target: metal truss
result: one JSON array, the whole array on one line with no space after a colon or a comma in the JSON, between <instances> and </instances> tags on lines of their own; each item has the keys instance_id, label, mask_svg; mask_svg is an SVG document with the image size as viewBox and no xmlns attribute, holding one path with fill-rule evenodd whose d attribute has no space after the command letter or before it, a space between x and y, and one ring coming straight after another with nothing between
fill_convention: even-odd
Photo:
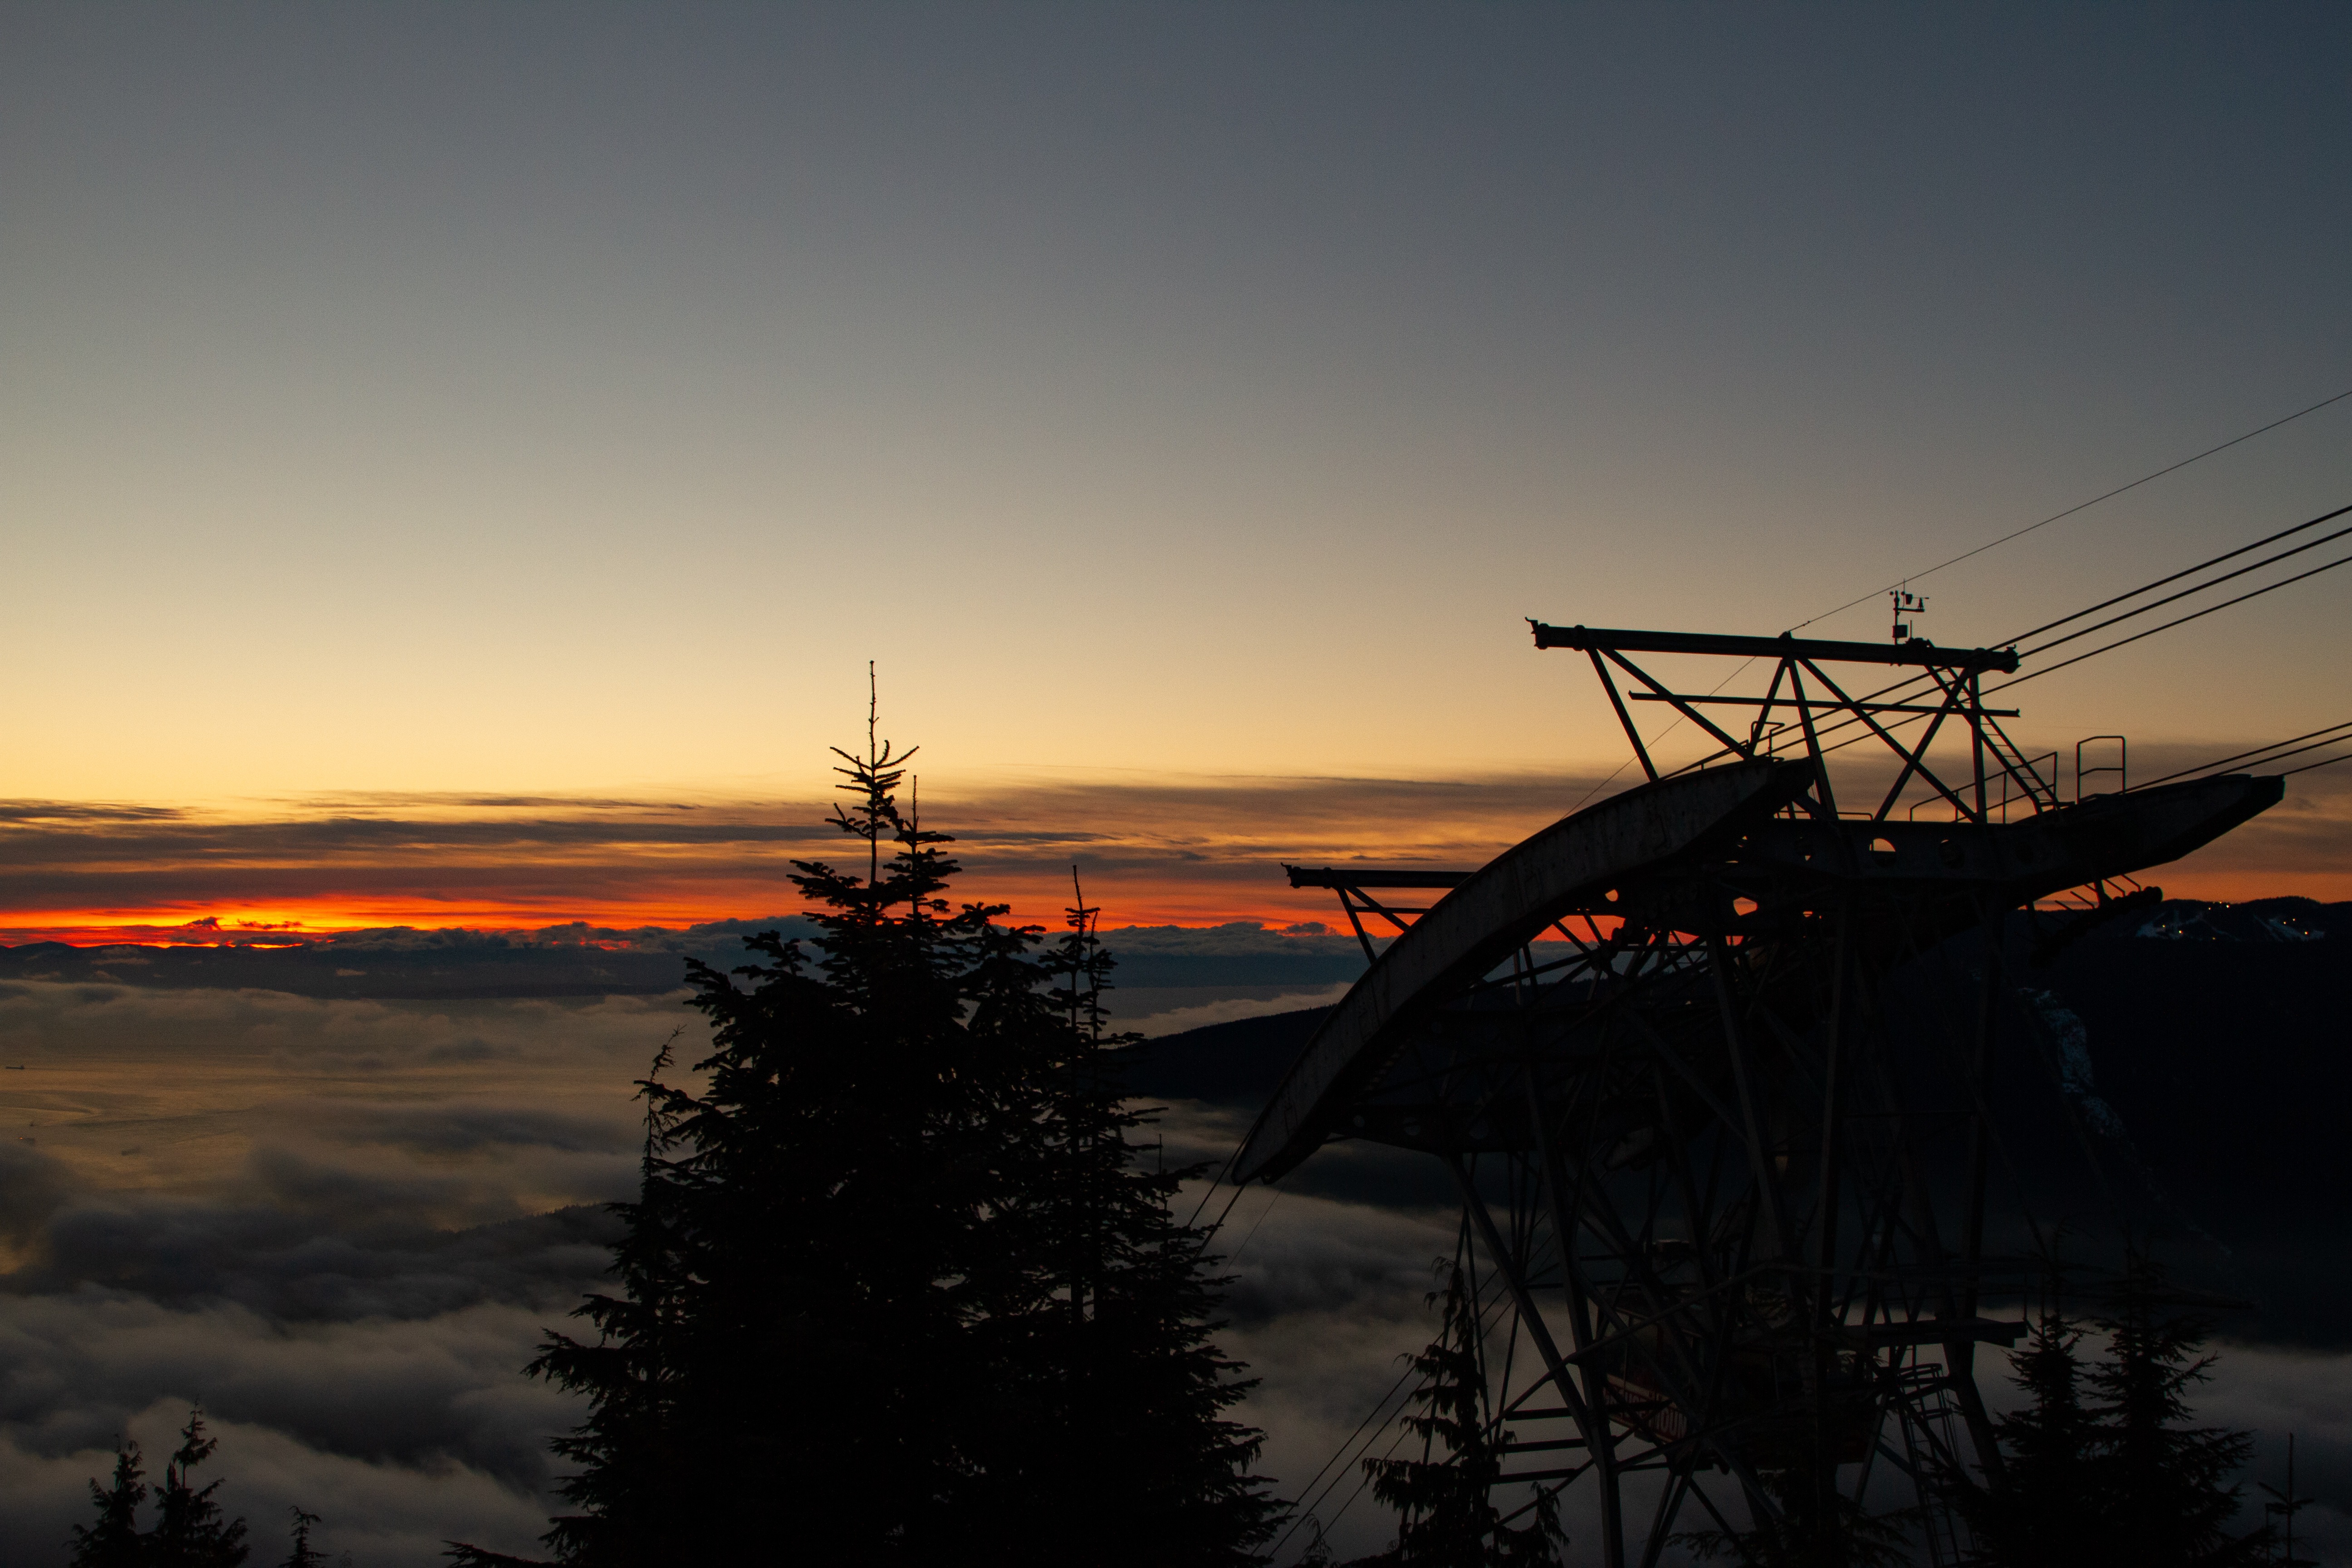
<instances>
[{"instance_id":1,"label":"metal truss","mask_svg":"<svg viewBox=\"0 0 2352 1568\"><path fill-rule=\"evenodd\" d=\"M1493 1422L1510 1437L1502 1486L1526 1508L1535 1489L1589 1490L1606 1568L1655 1564L1677 1531L1851 1519L1895 1495L1926 1562L1955 1563L1966 1542L1940 1503L1942 1479L2000 1464L1973 1368L1978 1345L2015 1343L2026 1325L1985 1315L2030 1263L1986 1253L2000 1014L2007 995L1999 930L2008 911L2071 889L2094 888L2186 852L2276 802L2279 781L2232 776L2066 804L1979 701L1979 675L2015 667L2014 652L1535 626L1538 645L1585 650L1650 782L1568 817L1475 872L1291 867L1292 886L1332 889L1370 957L1380 927L1391 939L1294 1064L1235 1162L1242 1179L1276 1179L1328 1138L1364 1138L1443 1161L1462 1196L1474 1278L1493 1306L1485 1345ZM1626 656L1647 651L1774 658L1765 697L1738 700L1672 691ZM1884 743L1900 761L1896 784L1866 812L1840 813L1824 760L1839 734ZM1713 765L1661 773L1633 719L1628 698L1668 704L1720 744ZM1932 683L1932 701L1855 698L1823 668L1841 662L1905 666ZM1927 752L1948 726L1969 739L1969 773L1938 773ZM1950 816L1927 822L1897 807L1921 785ZM1743 737L1706 716L1737 703L1755 710Z\"/></svg>"}]
</instances>

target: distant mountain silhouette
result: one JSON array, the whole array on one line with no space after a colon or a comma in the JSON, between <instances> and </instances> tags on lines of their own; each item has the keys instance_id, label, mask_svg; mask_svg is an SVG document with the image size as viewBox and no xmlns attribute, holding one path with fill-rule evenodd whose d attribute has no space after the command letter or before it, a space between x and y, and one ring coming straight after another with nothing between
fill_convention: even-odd
<instances>
[{"instance_id":1,"label":"distant mountain silhouette","mask_svg":"<svg viewBox=\"0 0 2352 1568\"><path fill-rule=\"evenodd\" d=\"M1185 1099L1256 1109L1269 1097L1287 1067L1331 1008L1318 1007L1227 1021L1149 1040L1133 1048L1128 1081L1136 1096L1156 1099Z\"/></svg>"},{"instance_id":2,"label":"distant mountain silhouette","mask_svg":"<svg viewBox=\"0 0 2352 1568\"><path fill-rule=\"evenodd\" d=\"M567 940L568 928L530 933L408 930L359 932L269 946L248 938L219 945L79 947L54 942L0 947L0 980L109 984L151 988L268 989L319 999L431 1000L661 994L684 989L683 959L688 954L724 968L745 961L740 932L787 922L725 922L673 933L599 933L598 940Z\"/></svg>"}]
</instances>

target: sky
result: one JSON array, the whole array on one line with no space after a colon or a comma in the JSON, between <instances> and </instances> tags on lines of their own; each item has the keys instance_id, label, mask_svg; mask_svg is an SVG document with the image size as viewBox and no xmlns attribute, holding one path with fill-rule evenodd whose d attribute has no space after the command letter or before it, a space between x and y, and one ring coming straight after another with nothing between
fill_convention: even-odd
<instances>
[{"instance_id":1,"label":"sky","mask_svg":"<svg viewBox=\"0 0 2352 1568\"><path fill-rule=\"evenodd\" d=\"M226 1495L274 1561L290 1505L363 1568L425 1568L449 1535L529 1552L551 1505L545 1441L579 1410L518 1369L599 1275L638 1147L630 1082L684 1014L663 984L530 987L546 972L659 971L796 907L791 862L832 854L830 747L863 744L873 668L885 738L915 746L925 825L956 834L963 891L1054 921L1076 866L1123 960L1118 1020L1151 1032L1330 1001L1358 965L1328 894L1286 888L1283 861L1471 866L1630 780L1624 742L1581 663L1532 648L1526 622L1883 638L1891 584L1927 593L1926 636L1984 645L2352 500L2352 15L2340 6L1314 5L0 5L0 1568L51 1564L121 1433L161 1451L193 1402L212 1413ZM1228 1347L1265 1380L1245 1406L1286 1485L1314 1472L1430 1331L1420 1306L1451 1210L1350 1200L1309 1184L1236 1208ZM2013 733L2035 754L2122 732L2139 779L2352 717L2352 571L2321 576L2021 688ZM2273 813L2152 879L2193 897L2352 899L2352 766L2297 774ZM2352 1359L2277 1343L2235 1346L2201 1409L2352 1474ZM1171 1159L1224 1156L1242 1111L1180 1102L1164 1127ZM2127 490L1942 570L1937 564L2126 485ZM1347 1552L1386 1539L1368 1507L1335 1531Z\"/></svg>"},{"instance_id":2,"label":"sky","mask_svg":"<svg viewBox=\"0 0 2352 1568\"><path fill-rule=\"evenodd\" d=\"M1319 918L1276 862L1346 853L1471 865L1562 813L1625 759L1589 672L1530 647L1524 620L1774 633L1861 597L1816 633L1885 637L1880 587L2352 387L2352 100L2343 88L2351 26L2339 8L907 5L0 6L0 525L10 547L0 647L11 676L0 921L23 937L216 919L310 926L686 922L789 910L782 840L820 818L831 745L859 742L873 660L888 737L914 745L932 820L966 837L976 887L1050 920L1072 859L1136 923ZM1926 634L1983 644L2352 500L2352 401L2341 402L1930 577ZM2352 716L2352 574L2326 575L2026 687L2018 734L2035 752L2124 731L2141 758L2191 763ZM2204 896L2352 896L2352 810L2326 771L2301 776L2270 841L2209 852L2173 879Z\"/></svg>"}]
</instances>

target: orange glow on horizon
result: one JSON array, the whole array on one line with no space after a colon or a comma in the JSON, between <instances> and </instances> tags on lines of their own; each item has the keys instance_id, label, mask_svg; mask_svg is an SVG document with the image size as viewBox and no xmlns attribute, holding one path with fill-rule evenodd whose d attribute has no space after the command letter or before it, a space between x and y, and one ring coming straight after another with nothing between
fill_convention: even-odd
<instances>
[{"instance_id":1,"label":"orange glow on horizon","mask_svg":"<svg viewBox=\"0 0 2352 1568\"><path fill-rule=\"evenodd\" d=\"M793 890L765 886L754 892L688 888L650 889L645 898L563 900L380 897L277 901L267 905L210 906L188 902L134 908L22 910L0 917L0 946L54 941L76 946L278 945L373 929L533 931L572 923L619 931L650 928L678 930L715 921L782 919L803 908ZM1334 897L1323 889L1292 889L1278 881L1262 890L1239 889L1231 882L1100 877L1086 883L1087 902L1102 909L1105 931L1129 926L1210 927L1244 921L1275 930L1318 921L1337 935L1349 930ZM2230 902L2298 895L2326 902L2352 900L2352 875L2327 871L2289 872L2158 868L2141 879L2161 885L2168 897ZM1058 930L1072 899L1066 880L973 877L949 890L953 902L1010 903L1012 921Z\"/></svg>"}]
</instances>

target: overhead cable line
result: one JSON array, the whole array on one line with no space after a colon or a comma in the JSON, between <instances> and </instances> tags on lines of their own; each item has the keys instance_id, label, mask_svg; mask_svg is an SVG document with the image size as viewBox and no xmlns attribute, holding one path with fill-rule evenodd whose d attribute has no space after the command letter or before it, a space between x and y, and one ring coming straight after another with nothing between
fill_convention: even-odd
<instances>
[{"instance_id":1,"label":"overhead cable line","mask_svg":"<svg viewBox=\"0 0 2352 1568\"><path fill-rule=\"evenodd\" d=\"M1901 585L2002 545L2120 494L2185 468L2196 462L2352 396L2352 388L2343 392L2080 503L1938 564L1909 575L1883 588L1846 602L1786 629L1785 636L1835 615ZM2258 541L2070 616L1991 645L2005 646L2076 620L2187 575L2343 514L2347 508ZM1621 774L1631 763L1622 763L1618 768L1594 786L1577 803L1577 810ZM1862 699L1867 701L1919 683L1925 678L1915 675ZM1752 659L1745 662L1715 690L1718 692L1746 669ZM1684 721L1679 714L1657 738L1662 741ZM1852 720L1829 726L1832 730L1848 726ZM1718 750L1705 761L1724 754Z\"/></svg>"},{"instance_id":2,"label":"overhead cable line","mask_svg":"<svg viewBox=\"0 0 2352 1568\"><path fill-rule=\"evenodd\" d=\"M2352 742L2352 735L2339 734L2328 739L2296 747L2287 751L2276 752L2263 758L2259 765L2264 765L2330 745ZM2304 770L2286 770L2293 773Z\"/></svg>"},{"instance_id":3,"label":"overhead cable line","mask_svg":"<svg viewBox=\"0 0 2352 1568\"><path fill-rule=\"evenodd\" d=\"M2043 625L2017 637L2000 639L1990 646L2005 646L2042 631L2055 629L2221 563L2251 551L2351 513L2352 506L2345 506L2245 545L2236 547ZM2347 556L2204 608L1987 689L1988 694L2049 673L2351 562ZM2158 608L2350 533L2350 527L2147 604L2095 626L2027 651L2024 658ZM1906 677L1857 698L1865 702L1900 697L1932 678L1923 674ZM1822 738L1860 726L1864 721L1850 715L1819 726ZM1823 752L1838 750L1871 738L1867 731L1822 746ZM1922 721L1924 715L1910 715L1887 721L1883 727L1892 731ZM1676 771L1705 765L1727 753L1720 748Z\"/></svg>"},{"instance_id":4,"label":"overhead cable line","mask_svg":"<svg viewBox=\"0 0 2352 1568\"><path fill-rule=\"evenodd\" d=\"M2008 646L2065 625L2240 555L2352 512L2352 506L2346 506L2170 574L2066 616L2009 637L1998 639L1992 646ZM2326 538L2340 537L2342 531Z\"/></svg>"},{"instance_id":5,"label":"overhead cable line","mask_svg":"<svg viewBox=\"0 0 2352 1568\"><path fill-rule=\"evenodd\" d=\"M2212 447L2121 486L1920 572L1849 601L1788 629L1792 632L1879 596L1906 584L1985 552L2145 484L2175 472L2207 458L2352 396L2352 389L2348 389Z\"/></svg>"},{"instance_id":6,"label":"overhead cable line","mask_svg":"<svg viewBox=\"0 0 2352 1568\"><path fill-rule=\"evenodd\" d=\"M1388 1423L1382 1416L1416 1369L1410 1363L1354 1431L1336 1449L1300 1491L1301 1503L1289 1530L1268 1549L1269 1558L1277 1554L1307 1520L1313 1517L1313 1508L1324 1500L1346 1475L1349 1467L1341 1466L1328 1486L1312 1497L1308 1496L1349 1450L1355 1447L1370 1429L1373 1441Z\"/></svg>"},{"instance_id":7,"label":"overhead cable line","mask_svg":"<svg viewBox=\"0 0 2352 1568\"><path fill-rule=\"evenodd\" d=\"M2352 563L2351 554L2283 580L2268 584L2064 660L2060 663L2020 676L1988 689L1988 695L2055 671L2203 616Z\"/></svg>"},{"instance_id":8,"label":"overhead cable line","mask_svg":"<svg viewBox=\"0 0 2352 1568\"><path fill-rule=\"evenodd\" d=\"M1385 1414L1419 1368L1410 1356L1404 1370L1355 1430L1337 1447L1300 1491L1302 1500L1288 1530L1268 1549L1268 1558L1276 1556L1355 1467L1354 1461L1341 1462L1352 1448L1360 1458L1394 1415ZM1509 1302L1508 1295L1497 1295L1480 1305L1479 1324L1482 1338ZM1351 1506L1363 1489L1361 1483L1328 1521L1318 1520L1318 1526L1327 1530ZM1387 1452L1392 1453L1410 1428L1402 1428ZM1318 1494L1316 1489L1328 1474L1331 1479ZM1398 1405L1394 1414L1402 1414L1402 1406Z\"/></svg>"},{"instance_id":9,"label":"overhead cable line","mask_svg":"<svg viewBox=\"0 0 2352 1568\"><path fill-rule=\"evenodd\" d=\"M1989 696L2072 666L2202 617L2352 563L2352 555L2348 555L2205 607L2042 668L2021 674L2012 679L1984 689L1983 695ZM1839 750L1870 738L1868 733L1851 735L1834 744L1821 746L1822 752ZM1918 721L1926 715L1909 715L1887 722L1881 727L1891 731ZM1823 734L1852 726L1860 721L1849 719L1821 726ZM1868 700L1883 693L1872 693ZM1720 750L1712 756L1723 755ZM2153 604L2146 609L2158 607Z\"/></svg>"},{"instance_id":10,"label":"overhead cable line","mask_svg":"<svg viewBox=\"0 0 2352 1568\"><path fill-rule=\"evenodd\" d=\"M2352 752L2303 765L2295 769L2286 770L2280 776L2286 776L2347 761L2352 761Z\"/></svg>"},{"instance_id":11,"label":"overhead cable line","mask_svg":"<svg viewBox=\"0 0 2352 1568\"><path fill-rule=\"evenodd\" d=\"M2167 596L2024 651L2020 658L2029 658L2209 589L2352 533L2352 525L2223 574L2192 585ZM2067 618L2069 622L2093 611L2086 611ZM2336 516L2352 510L2347 507L2330 516ZM2174 578L2161 580L2167 583L2187 574L2176 574ZM2159 584L2135 592L2144 594Z\"/></svg>"},{"instance_id":12,"label":"overhead cable line","mask_svg":"<svg viewBox=\"0 0 2352 1568\"><path fill-rule=\"evenodd\" d=\"M2148 788L2180 778L2209 773L2216 769L2252 759L2275 760L2322 745L2333 743L2335 739L2352 740L2352 736L2337 736L2336 731L2352 731L2352 719L2344 721L2168 773L2130 787L2135 791ZM2315 742L2313 746L2296 745L2320 736L2334 737ZM2279 747L2295 746L2295 751L2279 752Z\"/></svg>"}]
</instances>

